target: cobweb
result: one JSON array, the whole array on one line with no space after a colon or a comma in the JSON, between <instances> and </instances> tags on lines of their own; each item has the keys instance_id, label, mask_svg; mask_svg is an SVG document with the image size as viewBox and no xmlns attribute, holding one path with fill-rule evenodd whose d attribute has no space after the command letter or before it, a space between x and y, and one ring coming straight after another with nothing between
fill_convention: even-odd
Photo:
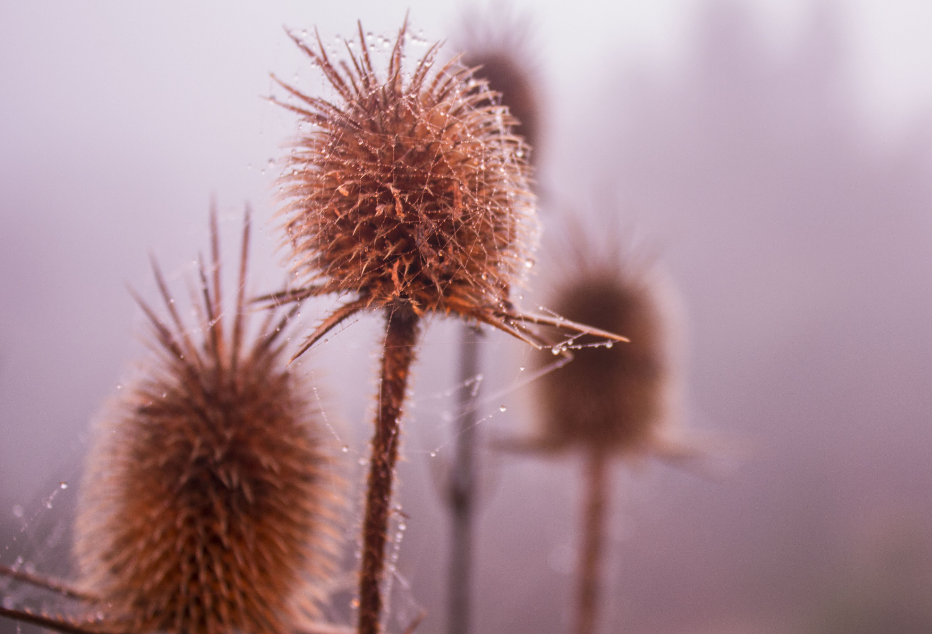
<instances>
[{"instance_id":1,"label":"cobweb","mask_svg":"<svg viewBox=\"0 0 932 634\"><path fill-rule=\"evenodd\" d=\"M33 612L74 616L83 614L80 601L63 592L28 582L29 577L37 581L51 580L49 585L55 585L55 580L71 578L72 574L70 552L71 530L76 505L75 488L69 481L48 482L42 489L48 492L37 501L5 500L0 509L0 567L0 605L7 609L27 609ZM37 626L17 623L5 618L0 618L0 632L42 632Z\"/></svg>"}]
</instances>

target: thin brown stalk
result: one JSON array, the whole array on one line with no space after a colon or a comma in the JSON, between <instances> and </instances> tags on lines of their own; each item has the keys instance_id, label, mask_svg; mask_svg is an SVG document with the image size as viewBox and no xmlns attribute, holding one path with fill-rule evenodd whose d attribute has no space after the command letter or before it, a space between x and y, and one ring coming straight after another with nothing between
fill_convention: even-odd
<instances>
[{"instance_id":1,"label":"thin brown stalk","mask_svg":"<svg viewBox=\"0 0 932 634\"><path fill-rule=\"evenodd\" d=\"M604 451L593 449L586 455L585 476L586 497L583 518L584 522L580 557L578 591L577 597L578 608L575 634L594 634L596 627L598 609L602 554L604 539L604 528L608 497L609 483L607 476L608 457Z\"/></svg>"},{"instance_id":2,"label":"thin brown stalk","mask_svg":"<svg viewBox=\"0 0 932 634\"><path fill-rule=\"evenodd\" d=\"M377 634L382 631L381 617L382 609L381 585L384 575L384 557L391 504L394 471L398 454L400 421L410 368L415 356L415 346L419 328L419 318L408 304L396 304L386 308L386 332L381 368L380 394L374 435L371 445L370 471L368 477L363 539L362 565L360 573L358 634Z\"/></svg>"}]
</instances>

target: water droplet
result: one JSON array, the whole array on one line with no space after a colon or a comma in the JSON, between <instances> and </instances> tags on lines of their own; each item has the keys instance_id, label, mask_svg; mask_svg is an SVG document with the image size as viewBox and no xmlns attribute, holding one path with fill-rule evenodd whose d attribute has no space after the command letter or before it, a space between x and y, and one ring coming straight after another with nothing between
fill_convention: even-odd
<instances>
[{"instance_id":1,"label":"water droplet","mask_svg":"<svg viewBox=\"0 0 932 634\"><path fill-rule=\"evenodd\" d=\"M14 516L18 518L22 518L24 514L24 510L22 506L17 504L13 506L12 511Z\"/></svg>"},{"instance_id":2,"label":"water droplet","mask_svg":"<svg viewBox=\"0 0 932 634\"><path fill-rule=\"evenodd\" d=\"M612 341L608 341L605 345L605 346L607 349L611 349L613 347L613 343Z\"/></svg>"},{"instance_id":3,"label":"water droplet","mask_svg":"<svg viewBox=\"0 0 932 634\"><path fill-rule=\"evenodd\" d=\"M358 609L360 604L359 600L355 598L350 601L350 607L354 609Z\"/></svg>"},{"instance_id":4,"label":"water droplet","mask_svg":"<svg viewBox=\"0 0 932 634\"><path fill-rule=\"evenodd\" d=\"M535 262L532 258L528 258L525 262L525 267L529 269L533 268L535 264Z\"/></svg>"},{"instance_id":5,"label":"water droplet","mask_svg":"<svg viewBox=\"0 0 932 634\"><path fill-rule=\"evenodd\" d=\"M116 387L117 390L121 390L123 386L121 385L123 384L117 384Z\"/></svg>"},{"instance_id":6,"label":"water droplet","mask_svg":"<svg viewBox=\"0 0 932 634\"><path fill-rule=\"evenodd\" d=\"M560 354L561 351L560 346L553 346L551 349L551 351L553 355L557 355Z\"/></svg>"},{"instance_id":7,"label":"water droplet","mask_svg":"<svg viewBox=\"0 0 932 634\"><path fill-rule=\"evenodd\" d=\"M405 531L407 527L406 525L407 524L403 522L398 525L398 529L401 531Z\"/></svg>"},{"instance_id":8,"label":"water droplet","mask_svg":"<svg viewBox=\"0 0 932 634\"><path fill-rule=\"evenodd\" d=\"M47 509L51 509L52 507L52 502L50 499L45 501L45 506Z\"/></svg>"},{"instance_id":9,"label":"water droplet","mask_svg":"<svg viewBox=\"0 0 932 634\"><path fill-rule=\"evenodd\" d=\"M499 411L502 412L506 412L507 407L503 405L499 407Z\"/></svg>"},{"instance_id":10,"label":"water droplet","mask_svg":"<svg viewBox=\"0 0 932 634\"><path fill-rule=\"evenodd\" d=\"M343 453L347 453L349 450L349 449L348 445L343 445L341 449Z\"/></svg>"},{"instance_id":11,"label":"water droplet","mask_svg":"<svg viewBox=\"0 0 932 634\"><path fill-rule=\"evenodd\" d=\"M519 371L525 371L525 367L524 366L520 366L519 369Z\"/></svg>"},{"instance_id":12,"label":"water droplet","mask_svg":"<svg viewBox=\"0 0 932 634\"><path fill-rule=\"evenodd\" d=\"M68 487L68 486L67 482L63 481L61 481L59 486L60 486L61 489L67 489Z\"/></svg>"},{"instance_id":13,"label":"water droplet","mask_svg":"<svg viewBox=\"0 0 932 634\"><path fill-rule=\"evenodd\" d=\"M274 167L275 163L275 161L273 158L269 158L271 159L268 159L267 165L270 169Z\"/></svg>"},{"instance_id":14,"label":"water droplet","mask_svg":"<svg viewBox=\"0 0 932 634\"><path fill-rule=\"evenodd\" d=\"M431 451L429 455L430 455L431 458L436 457L437 453L436 451Z\"/></svg>"},{"instance_id":15,"label":"water droplet","mask_svg":"<svg viewBox=\"0 0 932 634\"><path fill-rule=\"evenodd\" d=\"M360 458L359 461L358 461L361 466L364 466L368 463L367 462L365 458Z\"/></svg>"}]
</instances>

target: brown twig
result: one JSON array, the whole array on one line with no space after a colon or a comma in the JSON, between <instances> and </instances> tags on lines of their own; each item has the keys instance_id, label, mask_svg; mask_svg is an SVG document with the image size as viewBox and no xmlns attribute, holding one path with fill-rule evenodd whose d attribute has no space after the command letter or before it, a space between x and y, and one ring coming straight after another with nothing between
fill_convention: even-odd
<instances>
[{"instance_id":1,"label":"brown twig","mask_svg":"<svg viewBox=\"0 0 932 634\"><path fill-rule=\"evenodd\" d=\"M586 457L586 475L585 479L586 495L583 517L584 524L580 556L576 634L592 634L595 630L598 607L602 552L604 540L604 526L607 504L609 484L607 476L608 457L605 452L598 449L591 449Z\"/></svg>"}]
</instances>

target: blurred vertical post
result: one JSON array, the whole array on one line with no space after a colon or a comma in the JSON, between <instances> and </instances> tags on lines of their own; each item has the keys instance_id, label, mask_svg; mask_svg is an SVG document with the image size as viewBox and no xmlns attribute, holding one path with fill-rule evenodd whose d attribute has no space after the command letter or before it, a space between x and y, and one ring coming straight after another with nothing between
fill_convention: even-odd
<instances>
[{"instance_id":1,"label":"blurred vertical post","mask_svg":"<svg viewBox=\"0 0 932 634\"><path fill-rule=\"evenodd\" d=\"M448 497L451 508L451 542L448 593L448 634L468 634L470 622L470 611L472 564L473 519L475 504L476 475L475 454L477 431L477 413L475 405L480 383L479 377L481 332L478 328L464 323L460 334L459 392L454 442L455 454L449 484Z\"/></svg>"}]
</instances>

